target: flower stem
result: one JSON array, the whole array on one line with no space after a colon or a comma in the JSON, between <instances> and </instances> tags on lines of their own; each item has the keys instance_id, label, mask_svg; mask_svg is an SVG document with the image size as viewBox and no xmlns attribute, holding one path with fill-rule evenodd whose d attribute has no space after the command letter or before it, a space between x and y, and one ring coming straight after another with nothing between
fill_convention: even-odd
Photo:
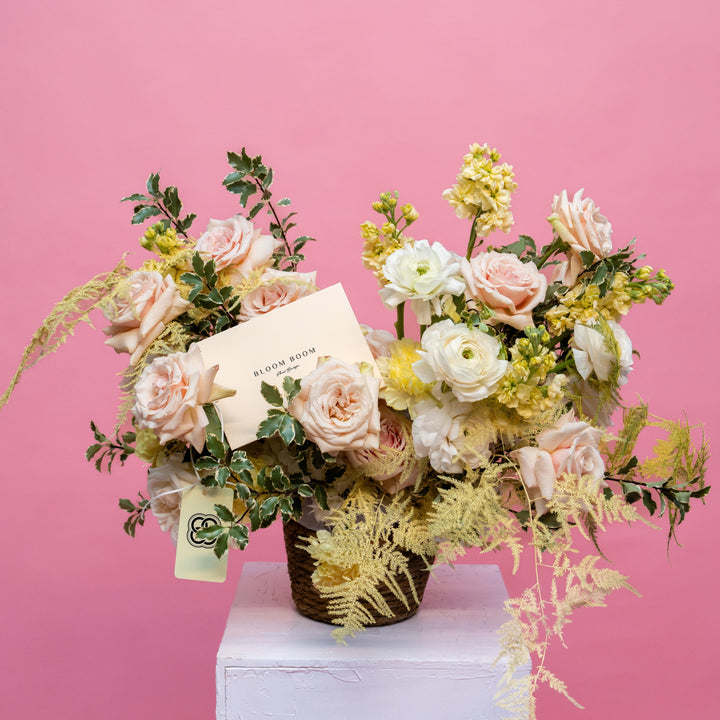
<instances>
[{"instance_id":1,"label":"flower stem","mask_svg":"<svg viewBox=\"0 0 720 720\"><path fill-rule=\"evenodd\" d=\"M397 306L397 319L395 323L396 334L398 339L402 339L404 336L404 309L405 303L403 302Z\"/></svg>"},{"instance_id":2,"label":"flower stem","mask_svg":"<svg viewBox=\"0 0 720 720\"><path fill-rule=\"evenodd\" d=\"M480 208L478 210L473 218L472 223L471 230L466 253L466 259L469 261L471 258L477 239L477 221L481 212ZM482 240L481 238L480 244L482 244Z\"/></svg>"}]
</instances>

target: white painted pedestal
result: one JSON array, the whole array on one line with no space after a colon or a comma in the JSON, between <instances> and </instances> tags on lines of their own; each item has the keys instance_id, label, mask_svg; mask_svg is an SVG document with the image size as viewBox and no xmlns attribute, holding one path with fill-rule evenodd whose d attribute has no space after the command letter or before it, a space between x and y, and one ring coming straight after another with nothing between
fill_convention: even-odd
<instances>
[{"instance_id":1,"label":"white painted pedestal","mask_svg":"<svg viewBox=\"0 0 720 720\"><path fill-rule=\"evenodd\" d=\"M299 720L424 720L493 720L499 717L492 701L502 667L491 667L499 652L496 630L508 619L502 608L507 595L498 566L487 565L440 566L429 581L418 615L395 625L369 629L340 647L331 636L332 627L300 616L292 603L286 567L281 563L245 563L217 657L217 720L258 720L295 718Z\"/></svg>"}]
</instances>

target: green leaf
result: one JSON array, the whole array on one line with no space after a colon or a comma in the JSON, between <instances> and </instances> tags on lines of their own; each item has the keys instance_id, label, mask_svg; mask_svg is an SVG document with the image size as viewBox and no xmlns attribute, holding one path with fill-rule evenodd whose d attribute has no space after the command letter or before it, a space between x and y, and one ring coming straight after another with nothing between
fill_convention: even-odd
<instances>
[{"instance_id":1,"label":"green leaf","mask_svg":"<svg viewBox=\"0 0 720 720\"><path fill-rule=\"evenodd\" d=\"M229 534L236 542L238 546L242 551L247 546L249 539L249 532L247 527L242 524L237 524L230 529Z\"/></svg>"},{"instance_id":2,"label":"green leaf","mask_svg":"<svg viewBox=\"0 0 720 720\"><path fill-rule=\"evenodd\" d=\"M288 414L282 416L278 432L285 445L289 445L296 440L295 433L295 419Z\"/></svg>"},{"instance_id":3,"label":"green leaf","mask_svg":"<svg viewBox=\"0 0 720 720\"><path fill-rule=\"evenodd\" d=\"M228 548L229 531L218 537L217 541L213 549L213 551L217 558L220 558L224 555Z\"/></svg>"},{"instance_id":4,"label":"green leaf","mask_svg":"<svg viewBox=\"0 0 720 720\"><path fill-rule=\"evenodd\" d=\"M100 444L93 444L88 447L86 451L85 456L88 461L95 456L95 455L103 446Z\"/></svg>"},{"instance_id":5,"label":"green leaf","mask_svg":"<svg viewBox=\"0 0 720 720\"><path fill-rule=\"evenodd\" d=\"M292 203L291 202L290 198L285 197L278 201L277 204L279 206L288 206Z\"/></svg>"},{"instance_id":6,"label":"green leaf","mask_svg":"<svg viewBox=\"0 0 720 720\"><path fill-rule=\"evenodd\" d=\"M225 506L217 503L214 507L215 511L220 519L224 522L233 523L234 519L233 513Z\"/></svg>"},{"instance_id":7,"label":"green leaf","mask_svg":"<svg viewBox=\"0 0 720 720\"><path fill-rule=\"evenodd\" d=\"M159 173L152 173L148 178L146 185L147 191L151 196L155 198L160 197L159 184Z\"/></svg>"},{"instance_id":8,"label":"green leaf","mask_svg":"<svg viewBox=\"0 0 720 720\"><path fill-rule=\"evenodd\" d=\"M246 452L242 450L235 450L230 461L230 467L233 472L239 473L245 471L251 471L254 467L252 463L247 456Z\"/></svg>"},{"instance_id":9,"label":"green leaf","mask_svg":"<svg viewBox=\"0 0 720 720\"><path fill-rule=\"evenodd\" d=\"M218 461L216 458L208 456L201 456L194 461L194 465L196 469L200 470L205 469L215 469L218 465Z\"/></svg>"},{"instance_id":10,"label":"green leaf","mask_svg":"<svg viewBox=\"0 0 720 720\"><path fill-rule=\"evenodd\" d=\"M283 417L282 415L275 415L274 417L270 417L262 421L258 427L257 438L260 440L267 437L272 437L278 430Z\"/></svg>"},{"instance_id":11,"label":"green leaf","mask_svg":"<svg viewBox=\"0 0 720 720\"><path fill-rule=\"evenodd\" d=\"M228 163L236 170L243 175L247 175L252 169L252 163L251 159L247 154L245 148L242 148L240 155L231 151L227 152Z\"/></svg>"},{"instance_id":12,"label":"green leaf","mask_svg":"<svg viewBox=\"0 0 720 720\"><path fill-rule=\"evenodd\" d=\"M251 491L249 487L243 483L237 483L235 487L235 496L239 499L244 501L248 500L251 496Z\"/></svg>"},{"instance_id":13,"label":"green leaf","mask_svg":"<svg viewBox=\"0 0 720 720\"><path fill-rule=\"evenodd\" d=\"M134 512L136 509L134 504L128 499L124 498L119 500L119 507L124 510L128 512Z\"/></svg>"},{"instance_id":14,"label":"green leaf","mask_svg":"<svg viewBox=\"0 0 720 720\"><path fill-rule=\"evenodd\" d=\"M229 447L226 442L223 434L221 422L215 406L211 403L203 405L208 421L206 428L206 444L209 451L212 455L219 459L224 458Z\"/></svg>"},{"instance_id":15,"label":"green leaf","mask_svg":"<svg viewBox=\"0 0 720 720\"><path fill-rule=\"evenodd\" d=\"M653 499L651 493L646 489L642 489L642 496L643 504L648 511L651 516L656 512L657 508L657 504Z\"/></svg>"},{"instance_id":16,"label":"green leaf","mask_svg":"<svg viewBox=\"0 0 720 720\"><path fill-rule=\"evenodd\" d=\"M220 487L225 487L228 480L231 474L230 468L226 466L222 465L217 468L215 475L215 479Z\"/></svg>"},{"instance_id":17,"label":"green leaf","mask_svg":"<svg viewBox=\"0 0 720 720\"><path fill-rule=\"evenodd\" d=\"M200 254L196 252L192 258L192 267L199 279L204 277L205 265L202 258Z\"/></svg>"},{"instance_id":18,"label":"green leaf","mask_svg":"<svg viewBox=\"0 0 720 720\"><path fill-rule=\"evenodd\" d=\"M580 257L583 264L584 268L588 268L595 262L596 258L595 254L590 251L580 251Z\"/></svg>"},{"instance_id":19,"label":"green leaf","mask_svg":"<svg viewBox=\"0 0 720 720\"><path fill-rule=\"evenodd\" d=\"M273 496L266 499L260 506L260 518L263 525L269 524L275 516L277 512L279 502L279 498L277 496Z\"/></svg>"},{"instance_id":20,"label":"green leaf","mask_svg":"<svg viewBox=\"0 0 720 720\"><path fill-rule=\"evenodd\" d=\"M174 218L178 217L182 208L182 204L179 198L177 188L173 186L169 186L164 192L163 201L170 215Z\"/></svg>"},{"instance_id":21,"label":"green leaf","mask_svg":"<svg viewBox=\"0 0 720 720\"><path fill-rule=\"evenodd\" d=\"M252 207L248 214L248 219L251 220L265 207L265 201L260 201Z\"/></svg>"},{"instance_id":22,"label":"green leaf","mask_svg":"<svg viewBox=\"0 0 720 720\"><path fill-rule=\"evenodd\" d=\"M617 471L619 475L624 475L634 468L638 465L638 459L636 456L632 456L626 464L622 468Z\"/></svg>"},{"instance_id":23,"label":"green leaf","mask_svg":"<svg viewBox=\"0 0 720 720\"><path fill-rule=\"evenodd\" d=\"M198 538L206 540L211 540L217 538L227 530L220 525L214 524L200 529L195 533Z\"/></svg>"},{"instance_id":24,"label":"green leaf","mask_svg":"<svg viewBox=\"0 0 720 720\"><path fill-rule=\"evenodd\" d=\"M711 491L711 486L707 486L700 489L691 492L691 498L701 498L707 495Z\"/></svg>"},{"instance_id":25,"label":"green leaf","mask_svg":"<svg viewBox=\"0 0 720 720\"><path fill-rule=\"evenodd\" d=\"M621 482L621 486L627 502L631 504L637 502L641 497L641 488L634 483L628 482Z\"/></svg>"},{"instance_id":26,"label":"green leaf","mask_svg":"<svg viewBox=\"0 0 720 720\"><path fill-rule=\"evenodd\" d=\"M329 509L327 502L327 496L326 489L321 485L316 485L314 489L314 495L317 502L321 509L325 510Z\"/></svg>"},{"instance_id":27,"label":"green leaf","mask_svg":"<svg viewBox=\"0 0 720 720\"><path fill-rule=\"evenodd\" d=\"M283 407L283 398L278 388L263 381L261 383L261 393L264 399L271 405L278 407Z\"/></svg>"},{"instance_id":28,"label":"green leaf","mask_svg":"<svg viewBox=\"0 0 720 720\"><path fill-rule=\"evenodd\" d=\"M297 489L298 494L303 497L312 497L314 494L313 488L307 484L301 484Z\"/></svg>"},{"instance_id":29,"label":"green leaf","mask_svg":"<svg viewBox=\"0 0 720 720\"><path fill-rule=\"evenodd\" d=\"M134 193L134 194L121 198L121 202L129 201L134 202L150 202L150 198L144 195L138 193Z\"/></svg>"},{"instance_id":30,"label":"green leaf","mask_svg":"<svg viewBox=\"0 0 720 720\"><path fill-rule=\"evenodd\" d=\"M161 211L157 207L151 206L144 206L134 214L131 220L131 224L140 224L149 218L155 216L160 215Z\"/></svg>"}]
</instances>

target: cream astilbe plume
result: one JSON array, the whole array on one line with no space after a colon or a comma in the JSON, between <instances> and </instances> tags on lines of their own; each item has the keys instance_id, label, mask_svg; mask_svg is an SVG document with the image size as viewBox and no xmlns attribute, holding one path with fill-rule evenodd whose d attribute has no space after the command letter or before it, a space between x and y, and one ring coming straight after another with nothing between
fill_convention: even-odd
<instances>
[{"instance_id":1,"label":"cream astilbe plume","mask_svg":"<svg viewBox=\"0 0 720 720\"><path fill-rule=\"evenodd\" d=\"M89 315L92 311L100 308L111 298L123 281L132 271L122 259L111 272L98 275L86 283L71 290L52 310L35 333L25 350L21 361L7 389L0 399L0 408L5 404L25 371L44 357L55 351L66 342L68 337L74 334L75 328L81 321L92 325Z\"/></svg>"}]
</instances>

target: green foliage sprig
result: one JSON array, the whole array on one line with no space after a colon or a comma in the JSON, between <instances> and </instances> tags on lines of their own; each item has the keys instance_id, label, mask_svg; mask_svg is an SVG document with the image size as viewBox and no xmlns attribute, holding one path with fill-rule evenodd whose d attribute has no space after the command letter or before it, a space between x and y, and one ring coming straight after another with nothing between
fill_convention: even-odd
<instances>
[{"instance_id":1,"label":"green foliage sprig","mask_svg":"<svg viewBox=\"0 0 720 720\"><path fill-rule=\"evenodd\" d=\"M86 451L86 457L88 461L95 459L95 467L98 472L103 472L103 463L107 463L104 469L110 474L113 461L117 458L122 466L129 456L135 453L134 445L136 437L135 431L127 431L122 434L116 433L114 440L100 431L95 423L91 421L90 425L95 441Z\"/></svg>"},{"instance_id":2,"label":"green foliage sprig","mask_svg":"<svg viewBox=\"0 0 720 720\"><path fill-rule=\"evenodd\" d=\"M232 152L227 153L228 162L234 170L223 179L223 185L231 192L238 195L241 206L245 209L251 197L260 194L246 216L251 220L265 208L271 219L269 227L272 236L282 241L282 245L274 255L280 270L296 270L299 262L305 259L301 251L307 242L315 240L306 234L291 241L288 232L297 225L291 219L298 213L290 212L282 217L276 208L290 206L291 198L285 197L273 205L271 188L273 181L273 171L263 163L261 156L249 156L244 147L239 154Z\"/></svg>"},{"instance_id":3,"label":"green foliage sprig","mask_svg":"<svg viewBox=\"0 0 720 720\"><path fill-rule=\"evenodd\" d=\"M188 238L187 233L196 217L196 213L191 213L181 218L181 213L183 206L176 187L170 186L161 189L159 173L152 173L146 183L147 194L136 193L122 198L121 202L134 202L132 224L141 224L152 217L163 216L162 222L166 227L174 227L177 232Z\"/></svg>"}]
</instances>

